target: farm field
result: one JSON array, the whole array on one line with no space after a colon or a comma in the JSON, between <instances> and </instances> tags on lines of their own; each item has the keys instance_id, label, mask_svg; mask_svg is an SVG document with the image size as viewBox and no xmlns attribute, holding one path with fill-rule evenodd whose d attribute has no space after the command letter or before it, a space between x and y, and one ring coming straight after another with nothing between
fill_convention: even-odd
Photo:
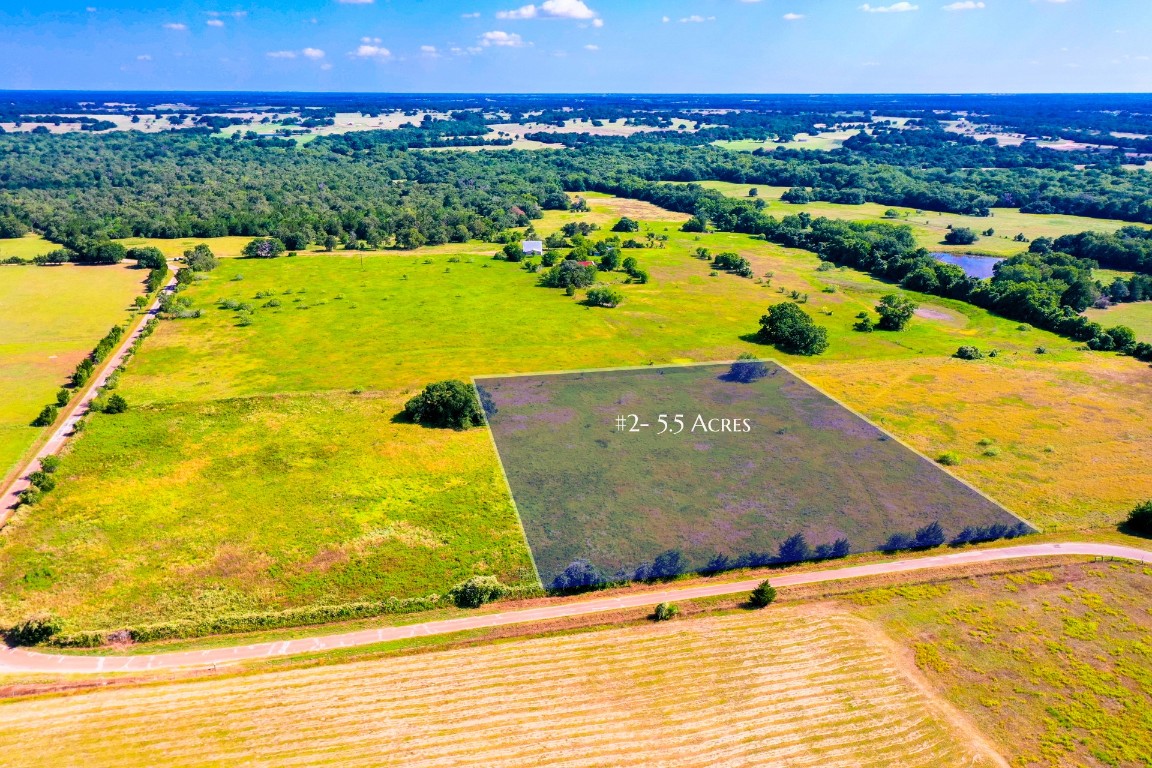
<instances>
[{"instance_id":1,"label":"farm field","mask_svg":"<svg viewBox=\"0 0 1152 768\"><path fill-rule=\"evenodd\" d=\"M1152 302L1139 302L1114 305L1105 310L1089 309L1085 313L1088 317L1096 322L1110 326L1115 325L1127 325L1135 331L1139 340L1152 342Z\"/></svg>"},{"instance_id":2,"label":"farm field","mask_svg":"<svg viewBox=\"0 0 1152 768\"><path fill-rule=\"evenodd\" d=\"M765 212L780 217L805 211L813 215L852 221L891 221L910 225L919 245L932 251L983 254L995 256L1011 256L1027 249L1027 245L1012 240L1019 232L1031 240L1041 236L1053 238L1090 230L1112 232L1131 224L1127 222L1066 215L1021 213L1018 209L995 208L990 218L931 212L916 213L913 209L869 203L854 205L820 202L798 205L782 202L779 197L789 188L714 181L698 182L703 187L717 190L730 197L747 197L749 190L755 188L766 203ZM957 246L945 244L943 240L949 226L968 227L979 232L992 228L997 232L993 237L982 237L973 246ZM893 220L885 219L883 214L891 208L900 212L901 218Z\"/></svg>"},{"instance_id":3,"label":"farm field","mask_svg":"<svg viewBox=\"0 0 1152 768\"><path fill-rule=\"evenodd\" d=\"M1152 679L1148 640L1152 627L1147 605L1152 569L1134 563L1092 563L863 593L855 597L863 617L882 622L886 632L907 647L932 685L969 716L1013 765L1032 768L1078 765L1138 766L1152 763L1152 731L1146 725L1152 701Z\"/></svg>"},{"instance_id":4,"label":"farm field","mask_svg":"<svg viewBox=\"0 0 1152 768\"><path fill-rule=\"evenodd\" d=\"M892 287L853 270L820 271L817 257L734 234L683 235L673 220L645 225L669 237L668 247L634 252L653 280L645 285L621 285L627 300L617 309L590 308L559 290L538 288L536 276L513 264L481 256L410 253L299 256L268 261L229 259L186 292L206 313L199 319L166 322L146 343L120 381L131 410L118 417L96 415L64 461L58 488L37 506L19 512L0 546L0 624L51 609L72 629L104 629L175 613L186 617L359 599L440 594L473 571L522 582L529 559L486 432L438 432L392 420L408 398L429 381L485 375L732 359L744 352L779 356L748 339L768 304L785 300L779 289L809 293L805 309L830 330L831 348L818 359L781 358L799 374L930 456L955 450L962 462L951 470L1036 526L1066 530L1115 525L1152 485L1152 426L1142 417L1152 400L1144 367L1129 358L1077 351L1075 343L946 299L923 297L920 314L902 334L853 332L853 319ZM774 271L771 287L727 274L709 276L709 265L689 255L697 246L745 254L758 274ZM950 358L958 346L971 343L1001 351L997 358L968 363ZM226 298L254 306L251 326L218 304ZM609 218L632 202L595 199L593 216ZM536 226L544 234L577 214L551 214ZM273 541L289 531L295 545Z\"/></svg>"},{"instance_id":5,"label":"farm field","mask_svg":"<svg viewBox=\"0 0 1152 768\"><path fill-rule=\"evenodd\" d=\"M924 687L918 674L893 660L889 643L861 621L835 609L818 616L801 608L776 610L521 641L375 661L0 704L0 744L13 768L62 764L82 753L88 766L199 766L229 762L278 762L291 756L297 764L381 765L702 766L718 763L805 766L992 766L1005 764L964 719ZM33 738L42 746L35 750L15 749Z\"/></svg>"},{"instance_id":6,"label":"farm field","mask_svg":"<svg viewBox=\"0 0 1152 768\"><path fill-rule=\"evenodd\" d=\"M50 252L60 247L38 235L31 234L20 238L0 238L0 260L12 257L16 257L27 260Z\"/></svg>"},{"instance_id":7,"label":"farm field","mask_svg":"<svg viewBox=\"0 0 1152 768\"><path fill-rule=\"evenodd\" d=\"M782 143L771 141L760 141L751 139L716 141L715 145L732 151L745 152L751 152L758 149L772 150L776 148L794 149L820 151L829 151L838 149L842 146L844 141L858 133L857 129L825 132L814 136L802 133L797 135L793 141Z\"/></svg>"},{"instance_id":8,"label":"farm field","mask_svg":"<svg viewBox=\"0 0 1152 768\"><path fill-rule=\"evenodd\" d=\"M44 406L54 401L56 393L77 364L114 325L128 319L131 299L140 292L145 273L123 267L48 267L12 266L0 268L0 477L9 478L19 461L43 430L28 426Z\"/></svg>"}]
</instances>

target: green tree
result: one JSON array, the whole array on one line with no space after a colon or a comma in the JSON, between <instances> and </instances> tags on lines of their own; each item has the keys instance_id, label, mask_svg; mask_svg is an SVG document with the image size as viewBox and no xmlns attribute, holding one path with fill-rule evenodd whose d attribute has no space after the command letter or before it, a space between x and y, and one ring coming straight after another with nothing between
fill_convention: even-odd
<instances>
[{"instance_id":1,"label":"green tree","mask_svg":"<svg viewBox=\"0 0 1152 768\"><path fill-rule=\"evenodd\" d=\"M589 305L596 306L614 308L624 301L624 293L614 286L609 286L594 286L588 290L586 300Z\"/></svg>"},{"instance_id":2,"label":"green tree","mask_svg":"<svg viewBox=\"0 0 1152 768\"><path fill-rule=\"evenodd\" d=\"M408 401L403 412L406 417L413 421L427 426L460 430L484 424L483 412L472 387L459 380L448 380L427 385L422 392Z\"/></svg>"},{"instance_id":3,"label":"green tree","mask_svg":"<svg viewBox=\"0 0 1152 768\"><path fill-rule=\"evenodd\" d=\"M777 596L777 590L771 586L769 580L764 580L750 593L749 602L752 606L759 608L766 607L775 601Z\"/></svg>"},{"instance_id":4,"label":"green tree","mask_svg":"<svg viewBox=\"0 0 1152 768\"><path fill-rule=\"evenodd\" d=\"M53 405L46 405L35 419L30 424L35 427L44 427L52 425L56 421L59 412L57 406Z\"/></svg>"},{"instance_id":5,"label":"green tree","mask_svg":"<svg viewBox=\"0 0 1152 768\"><path fill-rule=\"evenodd\" d=\"M966 227L954 227L947 232L944 239L946 243L954 245L969 245L973 244L979 240L979 236L974 229Z\"/></svg>"},{"instance_id":6,"label":"green tree","mask_svg":"<svg viewBox=\"0 0 1152 768\"><path fill-rule=\"evenodd\" d=\"M184 257L187 267L196 272L206 272L214 270L218 265L218 261L207 244L198 244L194 248L184 251Z\"/></svg>"},{"instance_id":7,"label":"green tree","mask_svg":"<svg viewBox=\"0 0 1152 768\"><path fill-rule=\"evenodd\" d=\"M875 309L880 316L878 327L884 330L895 331L902 331L914 315L919 305L906 297L899 294L887 294L881 298Z\"/></svg>"},{"instance_id":8,"label":"green tree","mask_svg":"<svg viewBox=\"0 0 1152 768\"><path fill-rule=\"evenodd\" d=\"M828 348L827 330L815 324L811 318L796 305L791 303L782 303L770 307L767 314L760 319L761 328L757 335L758 342L773 344L783 351L793 354L806 355L818 355Z\"/></svg>"},{"instance_id":9,"label":"green tree","mask_svg":"<svg viewBox=\"0 0 1152 768\"><path fill-rule=\"evenodd\" d=\"M134 248L127 251L127 258L136 260L139 267L150 270L167 268L167 260L160 249L153 247L142 247L140 248Z\"/></svg>"},{"instance_id":10,"label":"green tree","mask_svg":"<svg viewBox=\"0 0 1152 768\"><path fill-rule=\"evenodd\" d=\"M640 227L639 222L627 217L623 217L612 227L612 231L624 233L634 233L639 231Z\"/></svg>"},{"instance_id":11,"label":"green tree","mask_svg":"<svg viewBox=\"0 0 1152 768\"><path fill-rule=\"evenodd\" d=\"M1144 536L1152 536L1152 500L1141 503L1134 508L1130 512L1125 526L1134 533Z\"/></svg>"},{"instance_id":12,"label":"green tree","mask_svg":"<svg viewBox=\"0 0 1152 768\"><path fill-rule=\"evenodd\" d=\"M670 620L679 614L679 608L675 604L667 602L662 602L656 606L652 617L654 621L666 621Z\"/></svg>"},{"instance_id":13,"label":"green tree","mask_svg":"<svg viewBox=\"0 0 1152 768\"><path fill-rule=\"evenodd\" d=\"M103 412L107 414L120 414L128 411L128 404L124 397L118 393L114 393L108 399L103 408Z\"/></svg>"},{"instance_id":14,"label":"green tree","mask_svg":"<svg viewBox=\"0 0 1152 768\"><path fill-rule=\"evenodd\" d=\"M245 258L258 258L262 259L275 258L281 255L285 252L285 246L279 239L273 238L256 238L248 243L243 249L242 254Z\"/></svg>"},{"instance_id":15,"label":"green tree","mask_svg":"<svg viewBox=\"0 0 1152 768\"><path fill-rule=\"evenodd\" d=\"M1062 305L1070 307L1077 312L1082 312L1093 305L1101 296L1094 280L1087 276L1080 276L1062 295L1060 301Z\"/></svg>"}]
</instances>

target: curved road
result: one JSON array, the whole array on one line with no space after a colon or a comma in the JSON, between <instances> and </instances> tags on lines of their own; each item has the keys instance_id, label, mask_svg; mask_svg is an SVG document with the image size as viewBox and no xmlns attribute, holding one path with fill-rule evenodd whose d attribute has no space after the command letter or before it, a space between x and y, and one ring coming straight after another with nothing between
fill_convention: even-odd
<instances>
[{"instance_id":1,"label":"curved road","mask_svg":"<svg viewBox=\"0 0 1152 768\"><path fill-rule=\"evenodd\" d=\"M128 349L140 335L146 322L158 314L160 297L174 288L176 282L174 274L157 294L157 298L147 310L141 314L115 350L107 359L104 365L92 379L81 397L65 409L65 415L53 430L45 443L25 465L8 487L0 495L0 528L4 527L18 505L20 494L30 485L27 476L40 469L40 461L44 456L57 454L74 431L77 422L87 414L93 401L110 376L124 363Z\"/></svg>"},{"instance_id":2,"label":"curved road","mask_svg":"<svg viewBox=\"0 0 1152 768\"><path fill-rule=\"evenodd\" d=\"M118 672L142 672L183 668L202 668L254 659L292 656L417 637L548 620L653 605L663 602L750 592L763 578L736 582L725 582L569 602L502 613L479 614L461 618L366 630L301 639L222 648L133 656L95 656L49 655L21 649L0 648L0 672L22 672L80 674L96 674ZM972 550L920 558L781 575L771 578L774 586L782 587L907 572L967 564L986 563L1023 558L1083 555L1152 562L1152 551L1116 545L1071 542L1014 546L996 549Z\"/></svg>"}]
</instances>

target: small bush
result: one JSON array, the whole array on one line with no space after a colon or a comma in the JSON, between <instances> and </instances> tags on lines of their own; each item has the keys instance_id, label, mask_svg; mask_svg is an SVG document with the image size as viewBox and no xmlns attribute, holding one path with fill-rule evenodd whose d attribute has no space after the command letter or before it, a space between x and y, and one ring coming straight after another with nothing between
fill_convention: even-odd
<instances>
[{"instance_id":1,"label":"small bush","mask_svg":"<svg viewBox=\"0 0 1152 768\"><path fill-rule=\"evenodd\" d=\"M954 355L954 357L964 360L974 360L981 359L983 356L979 349L974 346L965 345L960 347Z\"/></svg>"},{"instance_id":2,"label":"small bush","mask_svg":"<svg viewBox=\"0 0 1152 768\"><path fill-rule=\"evenodd\" d=\"M587 291L586 300L589 305L602 307L613 308L623 302L624 298L623 292L612 286L596 286L591 288Z\"/></svg>"},{"instance_id":3,"label":"small bush","mask_svg":"<svg viewBox=\"0 0 1152 768\"><path fill-rule=\"evenodd\" d=\"M679 614L679 609L674 603L662 602L656 606L655 610L651 618L655 621L666 621L670 620Z\"/></svg>"},{"instance_id":4,"label":"small bush","mask_svg":"<svg viewBox=\"0 0 1152 768\"><path fill-rule=\"evenodd\" d=\"M1152 501L1148 501L1138 505L1130 512L1126 522L1126 527L1134 533L1145 536L1152 536Z\"/></svg>"},{"instance_id":5,"label":"small bush","mask_svg":"<svg viewBox=\"0 0 1152 768\"><path fill-rule=\"evenodd\" d=\"M30 423L34 427L44 427L52 425L57 419L59 411L57 405L47 405L42 410L38 416Z\"/></svg>"},{"instance_id":6,"label":"small bush","mask_svg":"<svg viewBox=\"0 0 1152 768\"><path fill-rule=\"evenodd\" d=\"M948 451L941 454L937 459L938 463L945 466L956 466L960 464L960 457L955 451Z\"/></svg>"},{"instance_id":7,"label":"small bush","mask_svg":"<svg viewBox=\"0 0 1152 768\"><path fill-rule=\"evenodd\" d=\"M62 388L57 392L56 399L56 404L59 409L67 406L71 399L72 393L70 389Z\"/></svg>"},{"instance_id":8,"label":"small bush","mask_svg":"<svg viewBox=\"0 0 1152 768\"><path fill-rule=\"evenodd\" d=\"M483 576L474 576L455 586L449 591L448 595L458 607L467 608L476 608L500 598L505 594L505 588L495 576L487 575Z\"/></svg>"},{"instance_id":9,"label":"small bush","mask_svg":"<svg viewBox=\"0 0 1152 768\"><path fill-rule=\"evenodd\" d=\"M1001 451L998 447L994 446L989 446L983 453L984 456L989 457L995 457L1000 455Z\"/></svg>"},{"instance_id":10,"label":"small bush","mask_svg":"<svg viewBox=\"0 0 1152 768\"><path fill-rule=\"evenodd\" d=\"M113 393L108 399L103 408L103 412L107 414L120 414L128 411L128 404L124 397L117 393Z\"/></svg>"},{"instance_id":11,"label":"small bush","mask_svg":"<svg viewBox=\"0 0 1152 768\"><path fill-rule=\"evenodd\" d=\"M750 593L749 602L752 606L759 608L766 607L775 601L777 596L777 590L771 586L769 580L764 580Z\"/></svg>"},{"instance_id":12,"label":"small bush","mask_svg":"<svg viewBox=\"0 0 1152 768\"><path fill-rule=\"evenodd\" d=\"M483 425L484 419L480 404L472 387L459 380L448 380L427 385L421 393L408 401L405 406L403 413L411 421L438 428L448 428L460 430Z\"/></svg>"},{"instance_id":13,"label":"small bush","mask_svg":"<svg viewBox=\"0 0 1152 768\"><path fill-rule=\"evenodd\" d=\"M12 627L3 633L7 643L12 646L29 646L36 645L46 642L60 631L60 621L54 617L43 615L38 615Z\"/></svg>"},{"instance_id":14,"label":"small bush","mask_svg":"<svg viewBox=\"0 0 1152 768\"><path fill-rule=\"evenodd\" d=\"M54 473L58 470L61 464L61 461L59 457L54 455L47 455L41 458L40 463L41 471L49 473L49 474Z\"/></svg>"}]
</instances>

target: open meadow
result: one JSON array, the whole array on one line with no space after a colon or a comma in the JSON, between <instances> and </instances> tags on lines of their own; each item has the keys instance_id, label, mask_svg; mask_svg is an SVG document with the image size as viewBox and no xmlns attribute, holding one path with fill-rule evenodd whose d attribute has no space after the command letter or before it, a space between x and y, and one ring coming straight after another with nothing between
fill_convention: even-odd
<instances>
[{"instance_id":1,"label":"open meadow","mask_svg":"<svg viewBox=\"0 0 1152 768\"><path fill-rule=\"evenodd\" d=\"M1152 570L1147 565L1106 562L1055 567L1019 573L864 592L852 598L865 618L881 622L886 632L903 644L932 685L970 717L1014 767L1043 768L1072 765L1137 766L1152 764L1152 731L1147 724L1152 705L1152 653L1148 643L1152 622L1147 606Z\"/></svg>"},{"instance_id":2,"label":"open meadow","mask_svg":"<svg viewBox=\"0 0 1152 768\"><path fill-rule=\"evenodd\" d=\"M0 238L0 260L14 257L26 260L46 254L60 247L56 244L51 242L38 235L31 234L18 238Z\"/></svg>"},{"instance_id":3,"label":"open meadow","mask_svg":"<svg viewBox=\"0 0 1152 768\"><path fill-rule=\"evenodd\" d=\"M786 609L518 641L372 661L0 704L0 747L10 768L62 765L83 754L85 766L203 766L233 763L319 765L474 766L698 766L727 765L973 767L1006 765L959 713L928 690L914 669L896 663L887 640L847 612ZM19 748L35 740L38 749Z\"/></svg>"},{"instance_id":4,"label":"open meadow","mask_svg":"<svg viewBox=\"0 0 1152 768\"><path fill-rule=\"evenodd\" d=\"M805 204L784 203L780 197L789 188L715 181L697 182L704 188L717 190L730 197L747 197L751 189L757 189L759 199L766 201L765 212L779 218L805 211L813 216L850 221L888 221L911 226L919 246L935 252L968 253L996 256L1010 256L1027 250L1027 244L1014 241L1015 236L1022 233L1030 240L1040 237L1053 238L1088 231L1112 232L1131 224L1127 222L1067 215L1021 213L1018 209L994 208L990 217L969 216L866 203L859 205L850 205L817 201ZM946 245L944 238L950 227L968 227L978 232L994 229L994 236L982 236L973 246ZM889 219L883 215L889 210L898 211L899 219Z\"/></svg>"},{"instance_id":5,"label":"open meadow","mask_svg":"<svg viewBox=\"0 0 1152 768\"><path fill-rule=\"evenodd\" d=\"M19 460L44 430L29 426L44 406L55 401L56 394L79 362L113 326L128 319L132 297L141 292L144 273L121 266L99 267L60 266L56 267L11 266L0 268L0 476L9 480Z\"/></svg>"},{"instance_id":6,"label":"open meadow","mask_svg":"<svg viewBox=\"0 0 1152 768\"><path fill-rule=\"evenodd\" d=\"M472 573L491 573L512 584L531 580L531 562L487 433L436 431L395 420L406 400L428 382L473 376L732 359L745 351L778 358L823 389L932 458L950 450L961 458L952 471L1024 519L1046 529L1070 530L1115 525L1152 485L1152 426L1144 416L1152 400L1146 367L1130 358L1076 350L1078 344L945 298L918 296L922 309L904 333L855 333L855 317L894 287L852 270L820 271L817 256L734 234L685 235L673 219L644 225L669 237L667 247L632 251L653 279L647 284L624 284L622 272L601 276L619 284L626 301L615 309L586 307L581 297L537 286L539 276L467 244L459 257L436 252L310 255L266 261L229 258L186 292L204 317L164 322L132 361L118 389L131 405L126 415L96 415L65 457L58 488L38 505L20 511L0 543L0 624L46 609L62 617L68 630L109 628L171 616L192 617L362 599L440 594ZM793 290L810 295L803 308L830 332L831 349L818 358L792 358L751 341L761 314ZM739 252L770 282L717 273L690 253L698 247ZM610 220L633 202L590 197L599 220ZM951 357L965 343L999 351L998 357L966 362ZM536 225L543 235L579 214L550 214ZM251 305L251 313L225 308L224 301Z\"/></svg>"},{"instance_id":7,"label":"open meadow","mask_svg":"<svg viewBox=\"0 0 1152 768\"><path fill-rule=\"evenodd\" d=\"M1087 310L1085 314L1094 321L1106 325L1125 325L1131 327L1135 332L1138 339L1142 341L1152 342L1152 302L1135 302L1115 305L1104 310L1094 309Z\"/></svg>"}]
</instances>

